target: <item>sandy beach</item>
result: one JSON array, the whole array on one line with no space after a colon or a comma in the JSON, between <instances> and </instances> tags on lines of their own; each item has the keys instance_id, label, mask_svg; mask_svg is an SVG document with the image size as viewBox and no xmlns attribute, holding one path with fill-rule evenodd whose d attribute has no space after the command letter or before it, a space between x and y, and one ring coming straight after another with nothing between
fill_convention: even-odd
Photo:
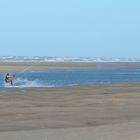
<instances>
[{"instance_id":1,"label":"sandy beach","mask_svg":"<svg viewBox=\"0 0 140 140\"><path fill-rule=\"evenodd\" d=\"M0 72L20 72L29 67L29 69L27 70L34 71L39 71L56 70L119 70L136 69L140 69L140 63L132 63L124 62L118 63L108 62L104 63L100 62L89 62L84 63L80 62L81 63L77 62L2 62L1 60L0 65Z\"/></svg>"},{"instance_id":2,"label":"sandy beach","mask_svg":"<svg viewBox=\"0 0 140 140\"><path fill-rule=\"evenodd\" d=\"M26 88L14 89L10 88L5 90L6 89L1 89L0 94L0 139L5 140L33 140L77 140L75 139L82 140L140 140L140 93L139 95L140 87L140 83L115 83L113 84L101 85L79 86L74 87L52 88ZM74 67L75 64L58 64L54 66L48 66L51 65L55 65L50 63L50 64L43 66L31 68L34 70L61 69L63 68L66 69ZM22 70L22 68L29 64L15 64L7 65L9 64L4 64L0 66L1 72L3 72L8 69L10 71L15 71ZM78 68L86 64L79 64ZM140 67L137 64L136 67ZM133 67L132 65L128 67Z\"/></svg>"}]
</instances>

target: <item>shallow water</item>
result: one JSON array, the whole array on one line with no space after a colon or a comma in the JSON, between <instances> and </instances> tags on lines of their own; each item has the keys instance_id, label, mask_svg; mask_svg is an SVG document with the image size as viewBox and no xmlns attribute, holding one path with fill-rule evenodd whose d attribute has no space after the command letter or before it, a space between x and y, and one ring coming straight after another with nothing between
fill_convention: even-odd
<instances>
[{"instance_id":1,"label":"shallow water","mask_svg":"<svg viewBox=\"0 0 140 140\"><path fill-rule=\"evenodd\" d=\"M14 87L57 87L71 86L80 85L99 84L107 84L115 82L140 82L140 70L136 69L134 70L78 70L60 71L54 71L38 72L32 71L19 74L20 75L17 74L13 81L14 83ZM2 88L6 88L11 86L9 86L5 85L4 80L1 78L6 74L2 73L0 75L1 76L0 81L0 87Z\"/></svg>"}]
</instances>

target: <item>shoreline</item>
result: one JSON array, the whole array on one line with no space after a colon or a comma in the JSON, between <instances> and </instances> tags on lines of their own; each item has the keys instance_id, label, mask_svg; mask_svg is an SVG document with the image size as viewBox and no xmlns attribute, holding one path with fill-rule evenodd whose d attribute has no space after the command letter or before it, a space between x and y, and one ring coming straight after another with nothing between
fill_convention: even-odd
<instances>
[{"instance_id":1,"label":"shoreline","mask_svg":"<svg viewBox=\"0 0 140 140\"><path fill-rule=\"evenodd\" d=\"M140 69L140 63L126 63L118 62L120 63L113 62L115 63L101 62L90 62L84 63L80 62L73 63L75 62L43 62L39 63L35 62L0 62L0 72L18 72L22 71L27 68L29 67L28 71L40 71L57 70L123 70L136 69Z\"/></svg>"}]
</instances>

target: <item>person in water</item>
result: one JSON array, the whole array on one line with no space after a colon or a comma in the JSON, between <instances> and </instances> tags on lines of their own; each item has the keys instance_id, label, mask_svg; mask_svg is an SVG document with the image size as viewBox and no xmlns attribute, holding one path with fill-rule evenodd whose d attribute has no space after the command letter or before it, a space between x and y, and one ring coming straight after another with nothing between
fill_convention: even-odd
<instances>
[{"instance_id":1,"label":"person in water","mask_svg":"<svg viewBox=\"0 0 140 140\"><path fill-rule=\"evenodd\" d=\"M5 82L7 83L11 83L9 84L13 85L13 80L12 80L14 76L11 76L8 72L5 77Z\"/></svg>"}]
</instances>

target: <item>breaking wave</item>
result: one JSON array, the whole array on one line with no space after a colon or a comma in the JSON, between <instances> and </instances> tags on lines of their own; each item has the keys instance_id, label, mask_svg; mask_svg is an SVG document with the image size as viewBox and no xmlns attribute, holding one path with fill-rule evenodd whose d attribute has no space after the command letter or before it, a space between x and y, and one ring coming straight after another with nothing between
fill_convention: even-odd
<instances>
[{"instance_id":1,"label":"breaking wave","mask_svg":"<svg viewBox=\"0 0 140 140\"><path fill-rule=\"evenodd\" d=\"M110 57L105 58L107 57L48 57L32 56L34 57L28 56L0 56L0 62L140 62L140 58L126 58L112 57L108 58Z\"/></svg>"}]
</instances>

